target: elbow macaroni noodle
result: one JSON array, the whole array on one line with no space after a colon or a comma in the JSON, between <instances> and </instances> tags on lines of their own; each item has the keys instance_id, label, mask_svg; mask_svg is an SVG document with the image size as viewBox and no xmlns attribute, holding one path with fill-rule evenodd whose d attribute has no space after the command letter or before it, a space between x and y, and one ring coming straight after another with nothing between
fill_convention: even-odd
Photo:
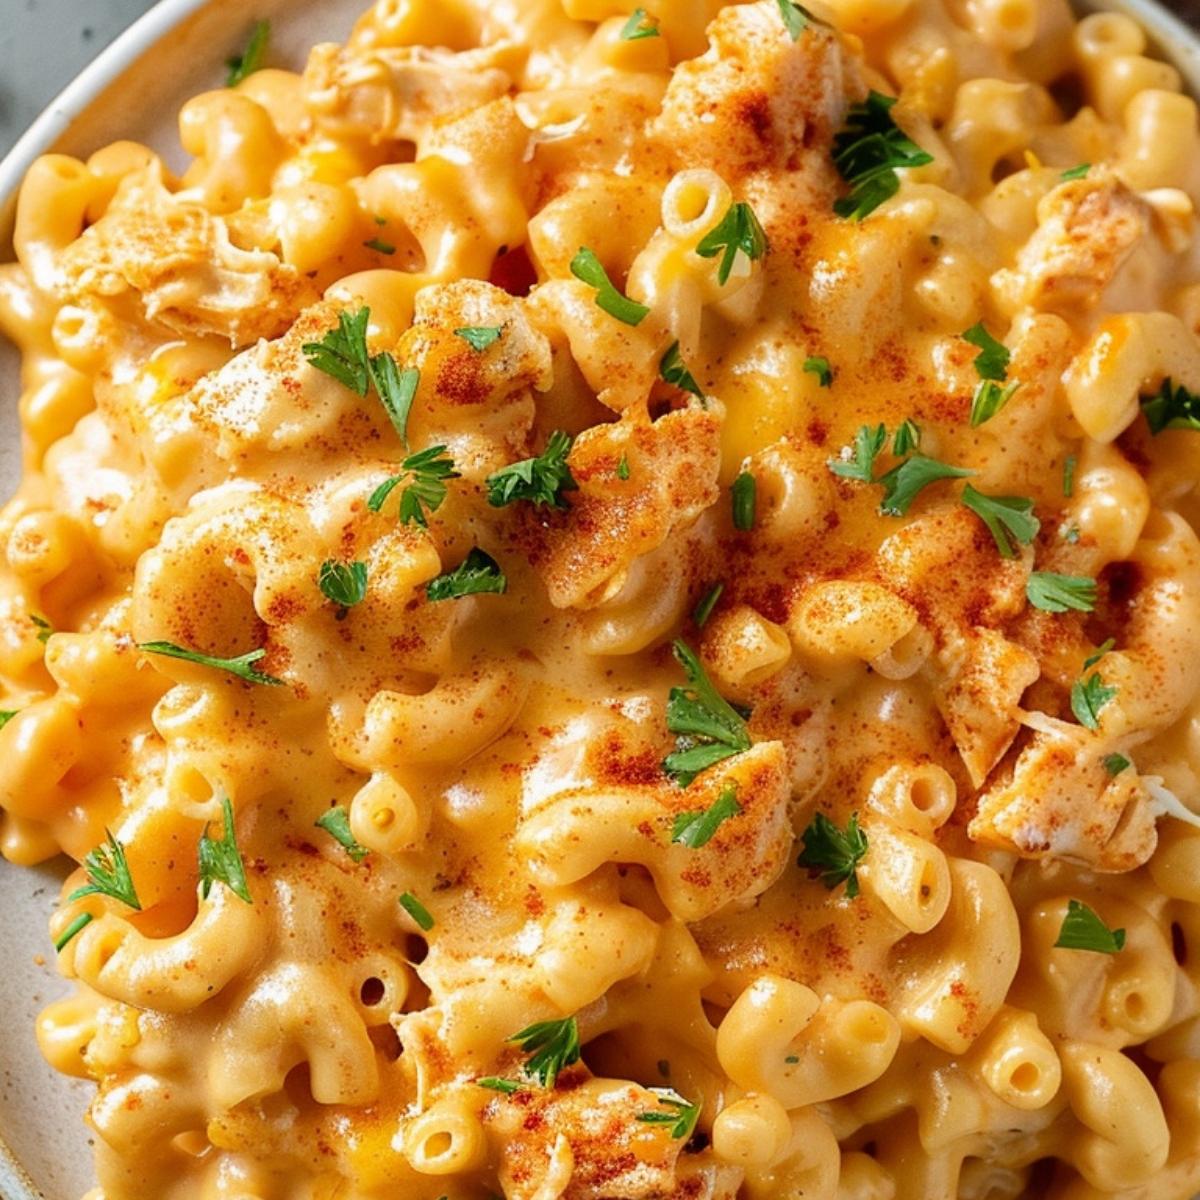
<instances>
[{"instance_id":1,"label":"elbow macaroni noodle","mask_svg":"<svg viewBox=\"0 0 1200 1200\"><path fill-rule=\"evenodd\" d=\"M95 1081L96 1200L868 1200L1185 1200L1200 1189L1200 371L1198 108L1124 15L1075 16L1057 0L659 0L376 0L344 45L318 45L301 73L269 68L188 101L180 115L183 174L133 142L36 162L19 194L14 263L0 267L0 329L21 348L24 482L0 515L0 853L25 866L64 852L79 862L50 926L72 993L44 1011L36 1037L56 1069ZM530 501L558 430L569 448L554 494ZM93 888L106 844L135 889ZM534 455L535 466L503 504L496 474ZM844 156L856 122L874 111L878 139ZM413 458L440 448L452 465L428 478ZM687 681L668 644L678 637L698 655ZM915 157L862 179L908 137Z\"/></svg>"}]
</instances>

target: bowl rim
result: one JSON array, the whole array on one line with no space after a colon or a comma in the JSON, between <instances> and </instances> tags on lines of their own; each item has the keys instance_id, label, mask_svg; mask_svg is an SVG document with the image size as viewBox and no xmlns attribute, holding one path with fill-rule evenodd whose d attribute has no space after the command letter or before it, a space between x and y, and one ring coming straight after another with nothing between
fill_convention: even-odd
<instances>
[{"instance_id":1,"label":"bowl rim","mask_svg":"<svg viewBox=\"0 0 1200 1200\"><path fill-rule=\"evenodd\" d=\"M159 0L108 45L54 97L0 161L0 247L8 238L20 185L36 158L55 149L78 119L96 100L143 56L188 18L217 0ZM1200 98L1200 34L1166 6L1167 0L1075 0L1078 9L1120 11L1135 18L1147 30L1158 53L1181 70L1188 91ZM0 1137L0 1200L47 1200L43 1195Z\"/></svg>"}]
</instances>

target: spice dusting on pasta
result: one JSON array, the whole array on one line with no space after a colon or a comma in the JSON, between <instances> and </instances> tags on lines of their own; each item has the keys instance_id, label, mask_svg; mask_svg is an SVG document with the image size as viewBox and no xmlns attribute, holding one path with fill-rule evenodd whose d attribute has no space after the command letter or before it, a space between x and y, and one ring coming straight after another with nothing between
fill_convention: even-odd
<instances>
[{"instance_id":1,"label":"spice dusting on pasta","mask_svg":"<svg viewBox=\"0 0 1200 1200\"><path fill-rule=\"evenodd\" d=\"M1107 12L1075 20L1064 0L660 0L378 0L343 45L318 45L300 73L280 68L265 21L180 116L184 173L132 142L37 161L20 192L13 264L0 267L0 329L22 349L23 483L0 517L0 851L15 865L75 859L48 933L71 993L47 1007L35 1034L52 1065L98 1085L90 1110L99 1200L1011 1200L1186 1199L1200 1190L1200 807L1196 731L1200 717L1200 273L1194 248L1200 153L1196 106L1132 20Z\"/></svg>"}]
</instances>

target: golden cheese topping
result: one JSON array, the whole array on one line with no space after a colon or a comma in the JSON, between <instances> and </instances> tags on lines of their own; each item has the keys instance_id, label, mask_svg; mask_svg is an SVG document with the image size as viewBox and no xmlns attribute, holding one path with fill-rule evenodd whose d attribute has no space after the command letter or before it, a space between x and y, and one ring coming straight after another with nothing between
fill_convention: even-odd
<instances>
[{"instance_id":1,"label":"golden cheese topping","mask_svg":"<svg viewBox=\"0 0 1200 1200\"><path fill-rule=\"evenodd\" d=\"M318 45L300 74L245 60L235 84L191 99L180 114L183 174L132 142L36 162L20 194L14 263L0 268L0 327L22 350L23 483L0 517L0 851L15 864L74 858L50 932L70 994L45 1010L36 1035L54 1067L91 1080L98 1200L1063 1200L1185 1200L1200 1188L1200 803L1200 507L1200 279L1194 234L1200 167L1196 106L1125 16L1073 17L1063 0L660 0L378 0L343 45Z\"/></svg>"}]
</instances>

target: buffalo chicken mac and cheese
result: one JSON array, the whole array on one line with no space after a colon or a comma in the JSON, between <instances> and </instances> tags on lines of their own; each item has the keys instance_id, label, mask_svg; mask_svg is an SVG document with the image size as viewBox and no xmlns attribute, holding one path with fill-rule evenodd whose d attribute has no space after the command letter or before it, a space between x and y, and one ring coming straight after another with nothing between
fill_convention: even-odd
<instances>
[{"instance_id":1,"label":"buffalo chicken mac and cheese","mask_svg":"<svg viewBox=\"0 0 1200 1200\"><path fill-rule=\"evenodd\" d=\"M317 45L300 74L274 68L264 22L220 85L182 108L183 170L134 142L37 161L20 192L13 264L0 268L0 328L22 348L23 483L0 517L0 850L15 865L74 858L49 934L72 993L44 1010L36 1037L55 1068L94 1081L95 1200L1088 1200L1184 1200L1200 1189L1200 276L1198 109L1131 19L1073 15L1064 0L658 0L378 0L343 45Z\"/></svg>"}]
</instances>

